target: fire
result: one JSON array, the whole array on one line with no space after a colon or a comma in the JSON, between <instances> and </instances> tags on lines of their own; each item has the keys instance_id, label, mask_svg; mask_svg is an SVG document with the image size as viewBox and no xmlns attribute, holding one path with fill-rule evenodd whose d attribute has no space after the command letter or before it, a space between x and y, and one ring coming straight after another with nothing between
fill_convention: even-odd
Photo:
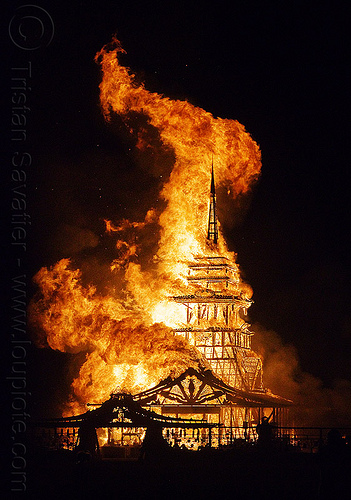
<instances>
[{"instance_id":1,"label":"fire","mask_svg":"<svg viewBox=\"0 0 351 500\"><path fill-rule=\"evenodd\" d=\"M125 52L118 40L113 39L114 50L109 50L105 47L96 55L96 59L101 65L103 77L100 87L102 108L107 121L112 111L122 117L132 133L130 119L132 112L146 116L149 125L157 129L164 146L174 151L176 160L169 181L165 183L160 194L167 203L167 207L159 217L159 223L162 228L159 255L169 268L168 261L187 260L191 254L201 254L207 251L203 235L206 223L207 213L204 203L208 198L209 167L213 158L215 171L216 182L235 196L247 192L252 184L259 176L261 165L259 147L245 130L244 126L235 120L216 118L204 110L186 101L174 100L149 91L142 85L137 85L133 74L119 63L118 55ZM140 139L147 130L139 130L137 146L142 149L151 146L146 138ZM219 250L222 254L228 252L223 238Z\"/></svg>"},{"instance_id":2,"label":"fire","mask_svg":"<svg viewBox=\"0 0 351 500\"><path fill-rule=\"evenodd\" d=\"M81 274L79 270L73 270L69 268L70 263L68 259L63 259L50 269L42 268L33 279L41 291L40 296L31 305L31 319L33 325L42 335L39 341L43 347L47 346L63 352L87 352L85 362L80 370L79 377L73 381L72 387L79 401L87 402L91 401L98 402L104 401L115 388L135 392L144 388L171 374L177 376L189 366L199 366L198 354L182 338L174 336L170 328L161 323L153 323L139 314L137 308L130 310L121 301L109 296L103 297L98 295L94 287L83 288L80 282Z\"/></svg>"},{"instance_id":3,"label":"fire","mask_svg":"<svg viewBox=\"0 0 351 500\"><path fill-rule=\"evenodd\" d=\"M229 251L222 235L217 246L206 241L210 168L213 159L216 182L234 196L246 193L259 175L261 166L259 147L245 130L244 126L234 120L215 118L208 112L186 101L174 100L148 91L142 84L138 85L133 74L119 62L119 55L124 52L119 42L114 38L112 50L105 47L95 56L102 68L102 81L100 87L101 106L107 122L113 112L118 114L124 121L131 133L136 134L130 118L136 114L147 118L147 127L141 125L137 133L136 147L142 152L153 147L148 138L148 126L157 131L164 147L174 153L175 162L171 174L162 187L159 197L166 203L163 210L150 208L143 221L105 221L107 232L116 239L116 257L110 265L113 284L105 295L99 294L93 285L83 287L81 272L67 259L63 259L51 268L42 268L33 279L40 289L30 306L31 321L37 333L40 346L71 353L86 352L86 359L72 385L72 390L77 401L81 403L104 401L115 389L136 392L151 386L167 376L176 376L188 367L204 363L200 356L184 339L173 334L172 327L181 326L182 315L178 304L170 301L168 297L185 293L188 286L185 277L188 262L195 256L208 255L223 255L235 261L235 254ZM145 233L156 240L154 256L145 263L143 244ZM242 284L242 290L249 294L247 285Z\"/></svg>"}]
</instances>

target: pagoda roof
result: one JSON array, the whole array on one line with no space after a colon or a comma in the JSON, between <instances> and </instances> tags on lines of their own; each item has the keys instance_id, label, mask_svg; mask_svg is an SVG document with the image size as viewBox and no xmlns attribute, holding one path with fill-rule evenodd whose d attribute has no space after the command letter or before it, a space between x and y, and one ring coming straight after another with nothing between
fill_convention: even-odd
<instances>
[{"instance_id":1,"label":"pagoda roof","mask_svg":"<svg viewBox=\"0 0 351 500\"><path fill-rule=\"evenodd\" d=\"M192 263L188 264L188 267L194 269L206 269L210 268L211 270L214 269L220 269L218 270L226 269L230 269L234 271L234 272L238 272L238 268L228 261L229 262L219 263L215 263L211 262L207 263Z\"/></svg>"},{"instance_id":2,"label":"pagoda roof","mask_svg":"<svg viewBox=\"0 0 351 500\"><path fill-rule=\"evenodd\" d=\"M213 427L219 424L209 423L202 420L198 420L169 417L154 412L144 407L149 405L164 406L168 412L172 407L177 408L177 412L183 408L185 413L209 413L218 412L220 407L231 405L242 407L287 407L293 405L292 401L275 395L267 391L245 391L237 389L226 384L209 369L195 369L190 367L175 379L168 377L155 386L149 389L134 395L120 393L116 394L111 394L110 399L101 404L95 409L76 416L40 420L32 423L33 426L52 428L59 427L79 427L86 425L96 427L118 427L135 426L146 427L150 425L157 425L163 427L181 427L185 428L192 427ZM122 421L116 421L116 408L123 410L124 417ZM159 398L167 399L170 403L163 405L159 403ZM187 388L183 382L190 378ZM193 381L197 382L197 387Z\"/></svg>"},{"instance_id":3,"label":"pagoda roof","mask_svg":"<svg viewBox=\"0 0 351 500\"><path fill-rule=\"evenodd\" d=\"M205 275L203 276L188 276L187 279L189 281L200 281L215 282L219 282L223 281L228 282L233 284L237 284L239 282L234 280L229 276L213 276Z\"/></svg>"},{"instance_id":4,"label":"pagoda roof","mask_svg":"<svg viewBox=\"0 0 351 500\"><path fill-rule=\"evenodd\" d=\"M246 303L248 307L253 301L247 298L240 295L230 294L222 294L214 291L208 290L204 290L203 292L177 296L172 297L174 301L184 303L182 302L195 303L211 302L216 303L228 303L239 302Z\"/></svg>"},{"instance_id":5,"label":"pagoda roof","mask_svg":"<svg viewBox=\"0 0 351 500\"><path fill-rule=\"evenodd\" d=\"M205 422L202 420L186 419L169 417L157 413L142 406L142 402L137 400L137 396L123 393L111 394L110 398L101 404L91 405L98 407L79 415L68 417L61 417L54 419L44 419L31 423L35 427L58 428L88 426L97 428L104 427L129 427L133 426L142 427L147 427L151 425L163 427L196 428L202 427L209 428L217 426L218 424ZM122 410L123 417L121 421L116 420L116 409Z\"/></svg>"},{"instance_id":6,"label":"pagoda roof","mask_svg":"<svg viewBox=\"0 0 351 500\"><path fill-rule=\"evenodd\" d=\"M158 404L159 398L165 398L172 401L177 405L194 406L209 404L233 405L243 407L287 407L293 404L291 400L275 395L268 391L245 391L230 386L214 375L210 369L203 369L197 370L190 367L174 380L170 377L162 381L154 387L133 396L133 399L142 405L149 404ZM186 378L191 378L198 381L199 388L187 393L182 383Z\"/></svg>"},{"instance_id":7,"label":"pagoda roof","mask_svg":"<svg viewBox=\"0 0 351 500\"><path fill-rule=\"evenodd\" d=\"M175 332L210 332L208 333L217 332L239 332L246 335L253 336L253 332L252 332L247 329L241 328L242 327L236 328L229 327L223 326L216 327L212 326L209 326L205 328L201 328L190 326L185 326L183 327L173 328L174 333Z\"/></svg>"}]
</instances>

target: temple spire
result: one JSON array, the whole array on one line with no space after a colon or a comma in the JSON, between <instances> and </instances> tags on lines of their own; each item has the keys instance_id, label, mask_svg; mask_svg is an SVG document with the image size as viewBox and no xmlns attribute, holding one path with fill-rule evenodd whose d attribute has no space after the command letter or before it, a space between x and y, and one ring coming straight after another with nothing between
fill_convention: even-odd
<instances>
[{"instance_id":1,"label":"temple spire","mask_svg":"<svg viewBox=\"0 0 351 500\"><path fill-rule=\"evenodd\" d=\"M216 203L215 184L214 179L213 158L212 161L212 169L211 180L210 201L209 214L207 239L212 241L217 245L218 237L218 226L217 222Z\"/></svg>"}]
</instances>

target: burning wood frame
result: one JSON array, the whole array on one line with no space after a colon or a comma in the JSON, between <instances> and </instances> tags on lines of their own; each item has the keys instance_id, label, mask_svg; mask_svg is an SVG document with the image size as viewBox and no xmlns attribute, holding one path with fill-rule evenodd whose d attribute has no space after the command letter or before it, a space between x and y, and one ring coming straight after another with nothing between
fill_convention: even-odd
<instances>
[{"instance_id":1,"label":"burning wood frame","mask_svg":"<svg viewBox=\"0 0 351 500\"><path fill-rule=\"evenodd\" d=\"M100 294L94 286L82 286L82 273L66 258L51 268L42 268L34 279L40 290L30 306L31 323L37 332L39 345L66 352L86 352L86 359L72 385L74 403L66 410L67 417L40 424L45 428L58 428L68 447L85 445L96 452L103 443L142 443L147 427L163 428L163 437L170 443L194 449L208 445L217 447L231 443L236 439L254 440L257 436L255 428L265 414L272 414L277 426L287 425L287 409L293 402L273 394L264 387L262 358L250 348L253 332L245 319L252 302L252 290L241 278L235 254L228 250L217 215L215 174L221 188L234 197L247 192L259 175L261 164L259 147L237 121L220 119L186 102L174 101L149 92L118 62L123 50L116 39L112 50L106 47L95 57L102 67L101 102L106 119L113 113L118 114L134 135L133 115L148 116L147 124L138 128L136 148L146 150L148 129L156 130L162 147L172 149L175 159L174 167L160 194L165 204L164 210L150 208L142 222L123 220L116 224L106 219L106 232L116 238L116 257L109 267L113 283L108 293ZM155 238L156 253L149 255L142 245L150 249L150 237ZM101 405L98 409L86 413L85 405L93 401ZM212 156L211 180L208 160ZM71 429L64 437L64 429Z\"/></svg>"}]
</instances>

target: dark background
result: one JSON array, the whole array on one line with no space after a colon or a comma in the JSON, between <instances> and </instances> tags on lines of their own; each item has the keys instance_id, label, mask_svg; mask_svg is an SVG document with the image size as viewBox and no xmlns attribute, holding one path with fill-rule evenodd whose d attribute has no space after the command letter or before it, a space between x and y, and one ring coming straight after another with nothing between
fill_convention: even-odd
<instances>
[{"instance_id":1,"label":"dark background","mask_svg":"<svg viewBox=\"0 0 351 500\"><path fill-rule=\"evenodd\" d=\"M28 301L35 291L29 280L42 265L51 265L61 258L91 253L98 264L108 261L112 255L107 243L101 244L104 218L136 217L146 212L158 187L156 177L141 168L118 121L109 127L104 121L99 106L100 71L93 57L116 33L127 53L122 59L147 87L172 98L185 99L221 118L235 119L244 125L262 150L262 176L244 205L245 211L233 214L233 221L224 228L231 250L236 251L245 279L253 288L255 302L250 311L250 320L278 333L284 343L292 343L297 349L302 369L321 379L326 386L332 386L338 378L351 379L351 332L349 270L350 245L349 162L350 136L350 63L348 50L350 14L348 2L299 1L293 2L181 2L83 1L40 3L54 19L55 35L49 46L27 53L7 41L9 64L32 60L31 110L28 123L28 148L35 160L28 176L28 203L32 221L27 255ZM32 347L30 359L34 407L51 406L50 399L64 399L62 380L68 380L68 356ZM11 262L11 250L7 250L7 262Z\"/></svg>"}]
</instances>

